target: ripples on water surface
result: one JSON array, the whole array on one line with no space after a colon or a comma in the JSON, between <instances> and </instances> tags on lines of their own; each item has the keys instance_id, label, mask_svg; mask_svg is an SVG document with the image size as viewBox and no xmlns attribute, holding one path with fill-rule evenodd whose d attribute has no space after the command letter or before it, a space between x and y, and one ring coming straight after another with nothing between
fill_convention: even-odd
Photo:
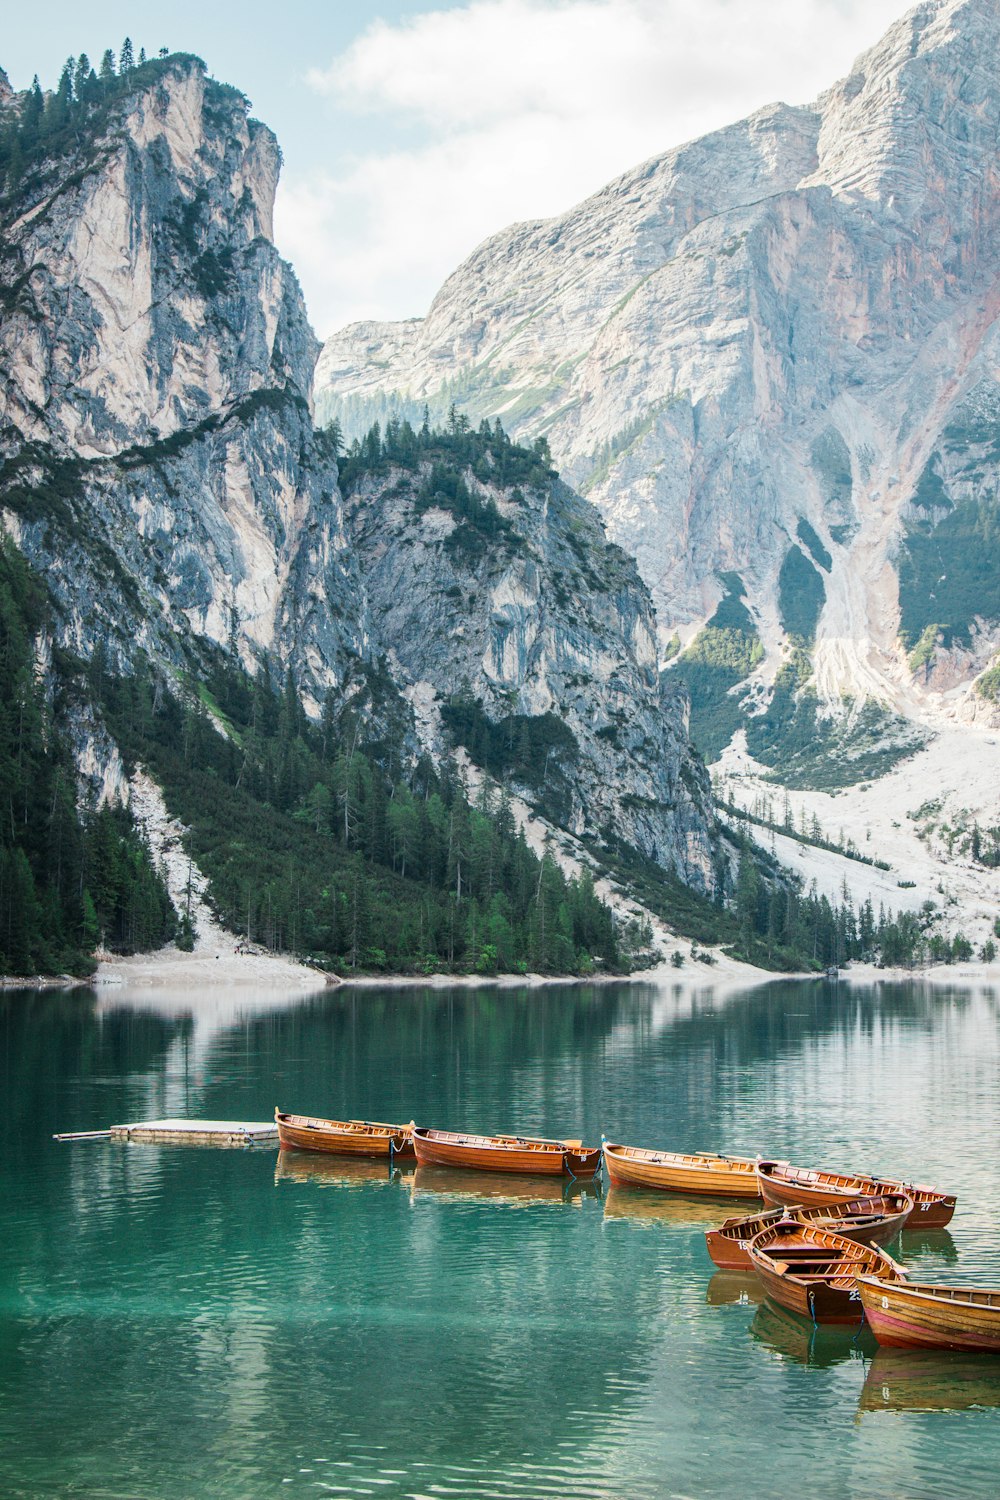
<instances>
[{"instance_id":1,"label":"ripples on water surface","mask_svg":"<svg viewBox=\"0 0 1000 1500\"><path fill-rule=\"evenodd\" d=\"M276 1495L685 1497L806 1490L812 1497L995 1496L1000 1472L1000 1360L884 1353L848 1330L815 1329L762 1303L752 1279L712 1271L702 1233L730 1209L701 1200L427 1169L397 1171L299 1154L51 1142L51 1133L169 1114L266 1120L275 1104L296 1111L615 1139L666 1147L764 1152L807 1164L871 1168L944 1184L960 1194L952 1230L905 1237L900 1255L921 1278L1000 1284L997 997L991 992L814 985L778 984L724 999L630 986L531 991L367 992L285 1000L13 994L0 995L0 1068L8 1125L0 1147L0 1491L4 1496L251 1497Z\"/></svg>"}]
</instances>

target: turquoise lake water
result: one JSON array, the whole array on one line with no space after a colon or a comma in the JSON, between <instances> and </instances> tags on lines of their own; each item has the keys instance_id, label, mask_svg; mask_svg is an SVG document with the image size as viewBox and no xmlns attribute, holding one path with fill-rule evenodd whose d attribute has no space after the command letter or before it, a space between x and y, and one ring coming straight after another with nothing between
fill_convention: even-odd
<instances>
[{"instance_id":1,"label":"turquoise lake water","mask_svg":"<svg viewBox=\"0 0 1000 1500\"><path fill-rule=\"evenodd\" d=\"M818 1329L761 1305L752 1280L712 1271L702 1233L731 1210L725 1203L525 1179L369 1167L291 1152L53 1143L50 1134L169 1114L267 1120L275 1104L299 1112L616 1140L668 1148L763 1152L806 1165L866 1168L942 1184L960 1195L951 1230L905 1236L895 1252L921 1278L1000 1285L1000 1029L996 991L783 983L718 998L638 985L512 990L326 992L313 998L0 994L0 1074L7 1126L0 1141L0 1495L117 1497L482 1496L692 1497L806 1492L811 1498L985 1496L1000 1493L1000 1360L879 1354L867 1333Z\"/></svg>"}]
</instances>

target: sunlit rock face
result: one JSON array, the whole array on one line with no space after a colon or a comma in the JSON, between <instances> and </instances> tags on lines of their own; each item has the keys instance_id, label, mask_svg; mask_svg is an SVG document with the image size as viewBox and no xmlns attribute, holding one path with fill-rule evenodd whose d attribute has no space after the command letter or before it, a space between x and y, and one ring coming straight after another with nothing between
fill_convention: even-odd
<instances>
[{"instance_id":1,"label":"sunlit rock face","mask_svg":"<svg viewBox=\"0 0 1000 1500\"><path fill-rule=\"evenodd\" d=\"M463 546L450 511L414 504L424 474L391 470L352 489L346 500L347 524L363 564L367 607L379 624L395 677L419 709L424 741L433 752L442 748L441 726L459 728L478 762L497 775L507 766L531 788L549 819L583 838L627 841L698 889L710 891L715 880L710 792L703 765L691 756L686 730L686 700L660 681L651 601L631 558L606 542L597 513L557 479L535 488L476 484L476 493L502 516L506 530L481 551L472 532ZM498 728L486 734L482 716Z\"/></svg>"},{"instance_id":2,"label":"sunlit rock face","mask_svg":"<svg viewBox=\"0 0 1000 1500\"><path fill-rule=\"evenodd\" d=\"M4 205L0 254L0 499L4 528L46 578L53 601L55 642L86 660L99 648L110 666L129 672L147 658L188 681L213 650L234 653L253 671L265 655L275 676L289 668L311 715L377 678L382 711L402 724L406 753L442 756L464 731L443 721L441 709L459 688L489 720L549 717L558 746L551 768L523 788L578 835L628 838L661 865L706 891L713 886L713 821L705 773L686 743L685 699L660 687L651 600L631 561L607 543L595 511L556 480L495 502L514 516L503 548L490 541L474 559L448 555L449 515L418 515L393 489L399 478L370 475L344 505L334 445L315 429L310 395L317 349L294 274L271 243L271 215L279 163L277 143L235 90L208 80L196 58L165 61L155 81L123 98L63 156L31 172ZM117 773L114 747L88 718L77 744L82 776L104 787ZM0 107L17 109L18 98L0 91Z\"/></svg>"},{"instance_id":3,"label":"sunlit rock face","mask_svg":"<svg viewBox=\"0 0 1000 1500\"><path fill-rule=\"evenodd\" d=\"M330 611L329 602L355 596L354 567L342 529L335 465L316 447L309 399L316 345L293 273L271 244L271 213L280 157L272 132L247 117L245 100L233 90L209 81L197 62L178 61L152 86L121 102L98 135L82 139L76 153L29 177L3 224L2 270L6 307L0 330L0 422L7 524L47 578L60 605L63 639L84 654L101 638L112 659L129 660L138 647L179 660L186 646L237 641L247 663L259 649L308 659L314 691L339 681L344 651L357 649L362 628L354 610ZM319 586L324 607L313 609L308 588Z\"/></svg>"},{"instance_id":4,"label":"sunlit rock face","mask_svg":"<svg viewBox=\"0 0 1000 1500\"><path fill-rule=\"evenodd\" d=\"M810 646L817 690L827 700L873 695L914 717L983 713L984 701L969 686L1000 646L1000 586L995 569L967 586L949 563L949 589L937 589L921 559L923 535L938 534L961 561L991 534L962 504L994 506L1000 437L998 78L1000 12L994 0L930 0L908 13L812 107L769 106L738 124L649 161L557 219L513 226L486 242L446 282L423 321L354 325L327 341L317 368L317 409L355 431L391 409L437 412L454 400L473 420L498 415L515 435L545 434L564 477L598 506L613 538L635 557L656 604L661 645L678 632L685 641L711 616L724 590L719 573L738 572L767 657L757 673L766 687L790 645L778 577L792 547L804 552L799 525L804 518L831 559L820 575L822 607ZM932 624L943 628L931 665L912 661L917 639Z\"/></svg>"}]
</instances>

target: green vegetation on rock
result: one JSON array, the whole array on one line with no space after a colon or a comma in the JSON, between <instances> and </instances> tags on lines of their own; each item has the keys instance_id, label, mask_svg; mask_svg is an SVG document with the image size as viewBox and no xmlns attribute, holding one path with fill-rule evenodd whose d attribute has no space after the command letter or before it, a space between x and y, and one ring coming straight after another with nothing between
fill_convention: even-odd
<instances>
[{"instance_id":1,"label":"green vegetation on rock","mask_svg":"<svg viewBox=\"0 0 1000 1500\"><path fill-rule=\"evenodd\" d=\"M911 502L914 506L927 510L950 510L954 507L948 496L939 472L934 468L933 460L928 462L921 474Z\"/></svg>"},{"instance_id":2,"label":"green vegetation on rock","mask_svg":"<svg viewBox=\"0 0 1000 1500\"><path fill-rule=\"evenodd\" d=\"M929 518L914 522L908 529L899 554L900 636L907 650L913 650L929 626L936 626L943 647L970 643L972 622L978 617L992 621L1000 621L1000 501L994 495L960 503L935 526Z\"/></svg>"},{"instance_id":3,"label":"green vegetation on rock","mask_svg":"<svg viewBox=\"0 0 1000 1500\"><path fill-rule=\"evenodd\" d=\"M533 716L509 714L495 721L490 719L479 702L467 696L457 695L441 707L442 720L455 736L456 742L464 746L474 762L498 781L512 780L538 793L549 810L554 812L553 801L559 802L558 784L577 757L578 749L574 734L559 716L551 712Z\"/></svg>"},{"instance_id":4,"label":"green vegetation on rock","mask_svg":"<svg viewBox=\"0 0 1000 1500\"><path fill-rule=\"evenodd\" d=\"M929 669L933 664L937 646L941 643L942 628L936 621L925 628L915 646L908 656L908 664L912 672L916 673L922 669Z\"/></svg>"},{"instance_id":5,"label":"green vegetation on rock","mask_svg":"<svg viewBox=\"0 0 1000 1500\"><path fill-rule=\"evenodd\" d=\"M744 591L742 581L734 572L720 576L726 591L711 619L671 669L687 684L691 705L691 740L707 762L718 758L743 720L739 697L731 691L747 678L763 657L763 650L753 621L743 601Z\"/></svg>"},{"instance_id":6,"label":"green vegetation on rock","mask_svg":"<svg viewBox=\"0 0 1000 1500\"><path fill-rule=\"evenodd\" d=\"M76 803L76 774L66 729L80 720L81 705L71 674L58 654L50 670L51 698L36 670L36 645L48 630L48 607L44 587L8 540L0 539L0 856L0 974L89 973L96 945L124 953L158 946L173 936L176 918L161 880L127 810L107 807L80 815Z\"/></svg>"},{"instance_id":7,"label":"green vegetation on rock","mask_svg":"<svg viewBox=\"0 0 1000 1500\"><path fill-rule=\"evenodd\" d=\"M147 88L181 62L205 66L192 54L174 53L147 60L143 50L135 60L131 42L126 37L117 70L113 53L106 51L100 73L93 68L86 54L66 60L57 88L45 95L36 76L20 111L8 111L0 132L0 181L8 198L44 175L46 165L79 149L83 140L91 141L109 123L114 105L140 89ZM210 85L217 98L231 98L246 106L247 100L238 90L214 82Z\"/></svg>"},{"instance_id":8,"label":"green vegetation on rock","mask_svg":"<svg viewBox=\"0 0 1000 1500\"><path fill-rule=\"evenodd\" d=\"M718 870L719 897L713 902L687 888L629 847L615 844L596 851L602 872L627 885L647 907L697 943L719 944L731 955L773 971L821 970L832 964L883 957L886 963L913 964L924 954L927 921L905 912L893 919L874 911L870 899L855 908L851 902L833 903L813 890L806 892L738 823L735 832L735 865L720 859Z\"/></svg>"},{"instance_id":9,"label":"green vegetation on rock","mask_svg":"<svg viewBox=\"0 0 1000 1500\"><path fill-rule=\"evenodd\" d=\"M472 805L452 767L436 772L426 759L405 773L402 746L383 736L376 739L352 710L328 710L319 725L307 721L290 678L279 689L264 663L255 680L220 655L204 682L234 733L221 734L195 692L177 693L146 675L102 681L101 694L110 726L130 760L142 760L162 785L169 809L189 828L188 851L210 880L210 895L227 926L270 948L294 951L328 967L419 972L435 970L587 972L594 960L617 968L622 962L613 920L586 873L568 880L550 856L538 859L516 828L507 795L488 785Z\"/></svg>"},{"instance_id":10,"label":"green vegetation on rock","mask_svg":"<svg viewBox=\"0 0 1000 1500\"><path fill-rule=\"evenodd\" d=\"M826 502L831 506L843 510L849 505L852 496L853 480L850 453L843 438L837 429L828 427L812 442L811 455L814 470L819 478Z\"/></svg>"},{"instance_id":11,"label":"green vegetation on rock","mask_svg":"<svg viewBox=\"0 0 1000 1500\"><path fill-rule=\"evenodd\" d=\"M775 779L790 787L832 789L879 776L920 748L924 740L911 724L873 701L869 701L855 714L845 703L843 715L820 715L817 697L811 683L811 663L807 652L800 650L779 671L766 713L746 718L747 747L754 757L775 770Z\"/></svg>"},{"instance_id":12,"label":"green vegetation on rock","mask_svg":"<svg viewBox=\"0 0 1000 1500\"><path fill-rule=\"evenodd\" d=\"M805 546L816 563L827 572L831 571L832 563L832 557L811 525L805 518L800 518L797 527L797 535L799 539Z\"/></svg>"},{"instance_id":13,"label":"green vegetation on rock","mask_svg":"<svg viewBox=\"0 0 1000 1500\"><path fill-rule=\"evenodd\" d=\"M975 688L978 695L986 700L1000 701L1000 659L989 667L976 679Z\"/></svg>"},{"instance_id":14,"label":"green vegetation on rock","mask_svg":"<svg viewBox=\"0 0 1000 1500\"><path fill-rule=\"evenodd\" d=\"M808 645L812 643L825 599L825 587L820 573L799 547L792 545L786 554L778 577L778 602L782 624L787 634L797 642Z\"/></svg>"}]
</instances>

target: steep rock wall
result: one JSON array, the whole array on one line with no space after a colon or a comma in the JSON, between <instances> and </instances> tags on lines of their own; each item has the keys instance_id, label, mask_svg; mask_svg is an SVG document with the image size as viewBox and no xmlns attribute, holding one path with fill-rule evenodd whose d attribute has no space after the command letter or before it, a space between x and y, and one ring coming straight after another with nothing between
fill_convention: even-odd
<instances>
[{"instance_id":1,"label":"steep rock wall","mask_svg":"<svg viewBox=\"0 0 1000 1500\"><path fill-rule=\"evenodd\" d=\"M738 573L766 655L757 679L767 689L793 647L778 584L804 518L832 558L811 654L817 692L829 703L872 696L919 720L969 711L969 681L1000 645L1000 594L988 585L977 602L977 647L959 695L944 697L908 663L899 579L910 505L926 466L972 390L996 383L1000 199L996 149L1000 96L992 61L1000 49L1000 14L993 0L929 0L909 13L811 108L770 107L731 127L651 160L557 219L515 226L486 242L446 282L425 319L396 325L356 324L328 340L317 368L317 410L356 428L390 410L442 409L453 399L474 419L499 415L516 435L545 433L564 476L599 506L613 538L635 556L656 603L661 643L693 637L725 595L720 573ZM977 474L980 499L995 488L995 466Z\"/></svg>"}]
</instances>

